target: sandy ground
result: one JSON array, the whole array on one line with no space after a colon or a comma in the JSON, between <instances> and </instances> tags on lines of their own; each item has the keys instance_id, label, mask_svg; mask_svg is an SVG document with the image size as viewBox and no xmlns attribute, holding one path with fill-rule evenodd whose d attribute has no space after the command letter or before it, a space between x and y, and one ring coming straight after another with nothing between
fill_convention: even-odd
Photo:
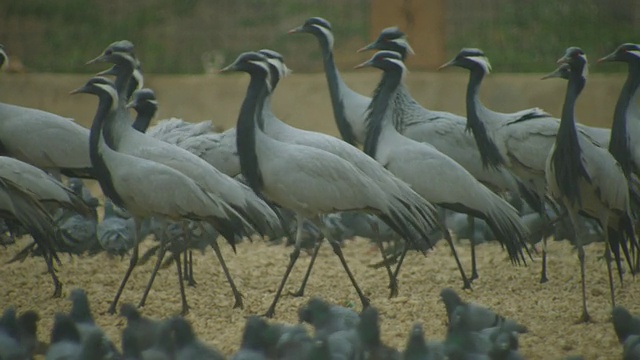
<instances>
[{"instance_id":1,"label":"sandy ground","mask_svg":"<svg viewBox=\"0 0 640 360\"><path fill-rule=\"evenodd\" d=\"M550 283L539 285L539 260L526 267L512 267L497 244L486 244L478 247L480 279L474 282L474 290L461 295L466 299L486 305L528 326L530 333L521 337L521 351L528 359L559 359L571 354L582 354L587 359L619 359L622 353L609 320L610 305L605 263L597 259L603 250L603 244L593 244L587 247L588 300L594 323L576 324L580 311L580 292L578 262L575 252L567 242L551 242L550 247ZM265 312L270 303L285 267L290 249L280 245L270 245L263 241L239 244L237 255L233 254L228 246L223 246L229 267L244 297L244 310L232 309L233 298L219 266L211 252L195 255L195 272L198 287L186 289L191 310L187 317L193 324L200 337L230 355L237 348L246 316ZM443 243L425 257L417 253L409 254L400 276L400 297L388 299L386 272L369 267L379 259L379 255L368 240L358 239L344 243L345 255L361 286L381 313L382 331L385 342L403 349L411 324L422 321L428 339L443 339L446 326L446 316L443 305L438 300L439 291L445 287L461 288L461 282L452 257ZM0 253L2 288L0 292L0 308L15 304L19 311L36 308L42 316L39 338L48 342L54 312L69 310L70 303L67 298L70 290L77 287L85 288L89 295L96 320L118 344L125 319L105 313L129 261L105 256L74 258L64 256L59 275L64 284L63 298L51 299L52 287L42 259L34 258L18 264L4 264L27 240L22 240L20 244L11 246ZM329 247L324 245L304 298L283 297L277 309L275 321L292 323L297 321L297 309L312 296L319 296L339 304L353 304L360 309L357 296ZM181 311L175 266L161 271L142 313L154 317L166 317ZM616 291L617 301L635 313L640 312L640 282L629 275L625 279L624 288L618 287ZM120 301L137 303L152 268L151 262L136 269ZM303 253L285 289L292 291L296 290L310 257ZM463 262L468 268L470 251L465 241L458 246Z\"/></svg>"}]
</instances>

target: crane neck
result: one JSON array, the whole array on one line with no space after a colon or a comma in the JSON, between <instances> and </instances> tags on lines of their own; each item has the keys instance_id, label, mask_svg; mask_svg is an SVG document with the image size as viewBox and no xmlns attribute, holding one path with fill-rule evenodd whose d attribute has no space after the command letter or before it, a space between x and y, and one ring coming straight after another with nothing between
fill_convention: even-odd
<instances>
[{"instance_id":1,"label":"crane neck","mask_svg":"<svg viewBox=\"0 0 640 360\"><path fill-rule=\"evenodd\" d=\"M486 123L480 117L480 112L484 113L488 113L487 109L482 103L479 97L479 89L486 72L479 68L472 68L470 72L466 95L467 122L466 127L466 131L471 131L478 147L481 157L483 168L490 168L497 169L506 164L505 160L500 152L491 135L487 132Z\"/></svg>"},{"instance_id":2,"label":"crane neck","mask_svg":"<svg viewBox=\"0 0 640 360\"><path fill-rule=\"evenodd\" d=\"M573 133L577 138L577 133L575 123L575 104L577 99L585 85L586 81L583 76L571 73L567 86L567 90L565 94L565 99L562 110L561 117L561 123L560 128L573 129Z\"/></svg>"},{"instance_id":3,"label":"crane neck","mask_svg":"<svg viewBox=\"0 0 640 360\"><path fill-rule=\"evenodd\" d=\"M629 118L637 108L637 103L632 104L633 99L636 99L640 88L640 64L637 62L628 62L628 76L623 86L615 108L610 140L609 147L610 152L620 164L625 175L628 176L632 173L632 166L633 162L630 155L630 140L628 130L628 126Z\"/></svg>"},{"instance_id":4,"label":"crane neck","mask_svg":"<svg viewBox=\"0 0 640 360\"><path fill-rule=\"evenodd\" d=\"M368 112L366 119L366 136L363 151L372 158L376 158L380 137L384 129L393 128L392 119L393 107L393 100L402 82L402 69L398 69L384 70L382 78L374 92L371 102L367 110Z\"/></svg>"},{"instance_id":5,"label":"crane neck","mask_svg":"<svg viewBox=\"0 0 640 360\"><path fill-rule=\"evenodd\" d=\"M348 88L344 82L335 64L332 49L327 38L318 36L318 38L322 52L325 74L328 84L332 106L335 121L341 136L343 140L354 146L357 142L353 129L346 117L344 99L345 92Z\"/></svg>"},{"instance_id":6,"label":"crane neck","mask_svg":"<svg viewBox=\"0 0 640 360\"><path fill-rule=\"evenodd\" d=\"M133 79L134 65L128 61L123 60L116 65L118 70L115 79L115 87L118 93L119 100L117 101L120 103L125 103L130 97L137 86L137 81Z\"/></svg>"},{"instance_id":7,"label":"crane neck","mask_svg":"<svg viewBox=\"0 0 640 360\"><path fill-rule=\"evenodd\" d=\"M90 130L89 143L89 151L90 159L100 185L104 194L120 207L124 207L124 203L122 199L118 194L111 178L110 172L107 166L102 153L100 142L103 141L103 148L110 146L105 140L103 136L103 128L108 117L114 116L116 105L114 99L110 94L104 93L98 95L99 100L97 110Z\"/></svg>"},{"instance_id":8,"label":"crane neck","mask_svg":"<svg viewBox=\"0 0 640 360\"><path fill-rule=\"evenodd\" d=\"M149 104L148 106L140 106L136 108L137 114L136 118L133 123L132 126L134 129L144 134L148 130L151 121L155 115L157 111L157 107Z\"/></svg>"},{"instance_id":9,"label":"crane neck","mask_svg":"<svg viewBox=\"0 0 640 360\"><path fill-rule=\"evenodd\" d=\"M263 187L264 183L259 165L256 146L258 118L262 118L261 113L263 104L269 93L267 86L267 77L266 73L260 72L253 72L243 101L238 118L236 128L237 134L236 139L236 143L240 164L242 174L251 188L256 192L260 191Z\"/></svg>"}]
</instances>

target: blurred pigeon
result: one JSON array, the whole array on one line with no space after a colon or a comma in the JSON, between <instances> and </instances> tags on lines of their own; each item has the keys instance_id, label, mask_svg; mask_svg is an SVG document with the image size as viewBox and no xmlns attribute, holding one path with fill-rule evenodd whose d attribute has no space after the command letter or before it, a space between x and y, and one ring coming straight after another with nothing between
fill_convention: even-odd
<instances>
[{"instance_id":1,"label":"blurred pigeon","mask_svg":"<svg viewBox=\"0 0 640 360\"><path fill-rule=\"evenodd\" d=\"M73 320L69 315L57 313L54 318L54 323L51 334L50 345L46 354L46 360L60 360L75 359L81 352L82 346L80 334Z\"/></svg>"},{"instance_id":2,"label":"blurred pigeon","mask_svg":"<svg viewBox=\"0 0 640 360\"><path fill-rule=\"evenodd\" d=\"M311 298L307 304L299 309L298 313L300 322L306 322L312 325L315 330L315 337L324 338L335 332L355 328L361 320L357 313L350 309L336 305L332 305L318 298Z\"/></svg>"},{"instance_id":3,"label":"blurred pigeon","mask_svg":"<svg viewBox=\"0 0 640 360\"><path fill-rule=\"evenodd\" d=\"M122 360L141 360L143 359L141 350L138 341L138 337L134 329L135 328L127 327L122 331L121 340Z\"/></svg>"},{"instance_id":4,"label":"blurred pigeon","mask_svg":"<svg viewBox=\"0 0 640 360\"><path fill-rule=\"evenodd\" d=\"M517 352L518 346L517 332L501 327L496 327L498 328L486 329L481 332L485 333L489 330L489 340L491 343L491 348L488 354L492 360L517 360L524 359L521 354Z\"/></svg>"},{"instance_id":5,"label":"blurred pigeon","mask_svg":"<svg viewBox=\"0 0 640 360\"><path fill-rule=\"evenodd\" d=\"M104 334L98 330L93 330L88 333L82 342L80 353L73 360L101 360L114 359L112 349L110 349L108 344L104 342ZM119 359L120 355L116 358Z\"/></svg>"},{"instance_id":6,"label":"blurred pigeon","mask_svg":"<svg viewBox=\"0 0 640 360\"><path fill-rule=\"evenodd\" d=\"M17 322L21 346L25 349L30 356L37 354L44 354L43 351L45 344L37 340L37 323L40 319L38 313L32 310L23 313L17 318Z\"/></svg>"},{"instance_id":7,"label":"blurred pigeon","mask_svg":"<svg viewBox=\"0 0 640 360\"><path fill-rule=\"evenodd\" d=\"M468 308L468 322L467 326L469 331L479 331L487 328L499 326L504 324L510 329L519 333L527 333L527 328L510 319L506 319L489 309L477 304L464 302L452 288L444 288L440 294L440 299L444 302L449 322L451 325L453 311L459 306L463 306Z\"/></svg>"},{"instance_id":8,"label":"blurred pigeon","mask_svg":"<svg viewBox=\"0 0 640 360\"><path fill-rule=\"evenodd\" d=\"M627 338L631 335L640 335L640 317L632 315L628 310L621 306L616 306L612 311L612 320L615 331L620 343L624 343Z\"/></svg>"},{"instance_id":9,"label":"blurred pigeon","mask_svg":"<svg viewBox=\"0 0 640 360\"><path fill-rule=\"evenodd\" d=\"M640 335L635 335L635 334L627 337L625 341L623 347L623 360L636 360L640 359Z\"/></svg>"},{"instance_id":10,"label":"blurred pigeon","mask_svg":"<svg viewBox=\"0 0 640 360\"><path fill-rule=\"evenodd\" d=\"M488 358L488 353L491 349L492 345L487 335L473 330L474 322L472 315L472 308L465 305L459 305L452 312L448 327L447 333L444 344L445 354L449 359Z\"/></svg>"},{"instance_id":11,"label":"blurred pigeon","mask_svg":"<svg viewBox=\"0 0 640 360\"><path fill-rule=\"evenodd\" d=\"M271 325L270 330L277 329L278 336L278 340L276 344L276 351L272 356L280 360L310 359L314 348L314 340L309 335L305 327L301 325L291 326L275 325Z\"/></svg>"},{"instance_id":12,"label":"blurred pigeon","mask_svg":"<svg viewBox=\"0 0 640 360\"><path fill-rule=\"evenodd\" d=\"M103 347L108 350L105 359L115 359L119 358L118 352L113 342L107 338L102 329L101 329L96 325L91 312L88 298L85 291L79 288L71 290L70 297L72 305L69 315L75 324L83 342L86 341L89 336L97 332L101 334L103 345Z\"/></svg>"},{"instance_id":13,"label":"blurred pigeon","mask_svg":"<svg viewBox=\"0 0 640 360\"><path fill-rule=\"evenodd\" d=\"M266 349L265 335L269 325L265 320L257 316L250 316L246 321L241 343L240 349L230 357L230 360L267 360Z\"/></svg>"},{"instance_id":14,"label":"blurred pigeon","mask_svg":"<svg viewBox=\"0 0 640 360\"><path fill-rule=\"evenodd\" d=\"M207 345L198 339L193 331L191 324L185 319L181 317L175 317L170 320L176 347L176 360L225 360L224 356L214 348Z\"/></svg>"},{"instance_id":15,"label":"blurred pigeon","mask_svg":"<svg viewBox=\"0 0 640 360\"><path fill-rule=\"evenodd\" d=\"M402 359L405 360L445 360L443 345L439 342L434 342L427 344L425 340L423 328L421 324L417 323L413 325Z\"/></svg>"},{"instance_id":16,"label":"blurred pigeon","mask_svg":"<svg viewBox=\"0 0 640 360\"><path fill-rule=\"evenodd\" d=\"M15 308L9 306L4 312L0 320L0 359L25 360L29 358L28 354L25 348L21 345L17 318Z\"/></svg>"},{"instance_id":17,"label":"blurred pigeon","mask_svg":"<svg viewBox=\"0 0 640 360\"><path fill-rule=\"evenodd\" d=\"M378 310L372 307L367 307L362 312L360 322L357 327L358 332L364 351L363 359L378 360L389 360L400 359L401 355L397 350L382 343L380 336L380 330Z\"/></svg>"},{"instance_id":18,"label":"blurred pigeon","mask_svg":"<svg viewBox=\"0 0 640 360\"><path fill-rule=\"evenodd\" d=\"M127 325L125 329L129 329L129 336L135 337L135 342L138 348L142 351L151 347L155 344L162 326L162 321L157 320L146 317L143 317L135 306L129 303L125 303L121 305L119 316L124 316L127 320Z\"/></svg>"},{"instance_id":19,"label":"blurred pigeon","mask_svg":"<svg viewBox=\"0 0 640 360\"><path fill-rule=\"evenodd\" d=\"M159 331L158 331L156 340L153 346L147 349L142 351L142 358L145 360L170 360L175 359L175 344L173 336L171 324L169 320L164 320L161 324Z\"/></svg>"},{"instance_id":20,"label":"blurred pigeon","mask_svg":"<svg viewBox=\"0 0 640 360\"><path fill-rule=\"evenodd\" d=\"M123 217L119 216L115 209L115 205L111 201L107 199L104 205L104 214L102 222L97 224L97 238L102 248L112 255L123 255L133 248L136 244L135 233L135 224L132 217Z\"/></svg>"},{"instance_id":21,"label":"blurred pigeon","mask_svg":"<svg viewBox=\"0 0 640 360\"><path fill-rule=\"evenodd\" d=\"M312 360L330 360L334 359L331 354L328 342L323 339L318 339L313 342L307 357L305 359Z\"/></svg>"}]
</instances>

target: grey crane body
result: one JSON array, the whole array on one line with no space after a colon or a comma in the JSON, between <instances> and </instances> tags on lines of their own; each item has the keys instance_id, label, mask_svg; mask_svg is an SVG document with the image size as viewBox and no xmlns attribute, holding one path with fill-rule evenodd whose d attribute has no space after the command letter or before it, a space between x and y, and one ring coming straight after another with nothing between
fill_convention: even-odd
<instances>
[{"instance_id":1,"label":"grey crane body","mask_svg":"<svg viewBox=\"0 0 640 360\"><path fill-rule=\"evenodd\" d=\"M188 219L211 222L233 246L233 237L239 230L235 212L229 212L223 201L213 196L194 181L181 172L159 163L115 151L108 143L114 140L102 135L102 128L105 121L112 121L117 115L118 100L114 85L104 78L95 78L75 92L86 92L98 95L100 100L91 132L91 154L92 162L99 175L99 181L104 193L116 204L128 210L133 216L136 222L136 231L140 228L141 218L155 216L177 220ZM123 287L137 261L137 245L127 272L110 310L115 312L115 305ZM186 297L180 280L183 305L183 312L187 312ZM236 294L236 303L241 295ZM166 194L161 197L156 195L160 193ZM140 241L138 233L136 243ZM176 262L177 267L181 266Z\"/></svg>"},{"instance_id":2,"label":"grey crane body","mask_svg":"<svg viewBox=\"0 0 640 360\"><path fill-rule=\"evenodd\" d=\"M496 171L485 169L481 166L480 157L473 137L464 130L465 118L446 112L427 110L411 97L405 86L401 85L395 99L398 103L393 117L400 133L416 141L429 143L462 165L480 181L496 190L510 190L517 191L517 185L513 176L503 169ZM342 138L347 142L351 139L355 139L357 143L364 143L366 132L365 118L371 98L355 92L345 84L335 66L332 53L333 37L330 24L322 18L311 18L302 26L291 31L296 32L307 32L313 34L318 39L323 55L323 60L331 97L336 122ZM371 49L402 51L406 54L410 48L406 41L391 48L383 48L381 43L366 48ZM390 41L385 45L393 45Z\"/></svg>"},{"instance_id":3,"label":"grey crane body","mask_svg":"<svg viewBox=\"0 0 640 360\"><path fill-rule=\"evenodd\" d=\"M236 128L231 128L221 133L211 133L211 125L203 122L186 126L175 134L169 130L170 122L165 126L159 127L162 123L150 129L148 134L153 137L181 147L201 158L224 174L234 177L240 174L240 166L236 146ZM133 126L137 131L145 132L158 107L155 95L150 89L142 89L134 92L132 102L127 106L134 108L138 114ZM173 121L174 127L179 126L179 121Z\"/></svg>"},{"instance_id":4,"label":"grey crane body","mask_svg":"<svg viewBox=\"0 0 640 360\"><path fill-rule=\"evenodd\" d=\"M568 209L575 232L581 266L583 309L581 320L588 321L589 317L586 302L586 288L584 262L584 252L581 241L581 229L578 225L577 216L578 212L582 212L598 220L605 232L605 239L608 244L605 254L609 254L609 245L614 253L618 271L621 277L620 248L622 246L630 268L634 268L629 258L627 243L637 250L638 244L635 238L630 209L628 185L626 178L619 164L607 150L600 147L589 138L580 134L575 126L574 113L575 103L586 82L586 57L580 48L568 48L564 57L558 60L569 64L571 68L560 125L556 140L548 157L545 172L549 190L553 197ZM610 261L607 265L613 305L615 305L613 294L613 281L611 274Z\"/></svg>"},{"instance_id":5,"label":"grey crane body","mask_svg":"<svg viewBox=\"0 0 640 360\"><path fill-rule=\"evenodd\" d=\"M77 124L73 120L40 110L0 103L0 154L10 156L57 175L61 173L68 176L87 178L92 178L91 165L89 158L88 143L89 130Z\"/></svg>"},{"instance_id":6,"label":"grey crane body","mask_svg":"<svg viewBox=\"0 0 640 360\"><path fill-rule=\"evenodd\" d=\"M367 121L367 138L363 151L373 157L398 177L407 182L424 198L441 206L482 218L487 221L499 241L506 247L513 262L526 261L521 246L526 248L525 241L529 233L521 222L516 210L509 204L480 183L460 165L428 144L417 142L398 133L391 120L394 105L392 100L406 70L397 52L381 51L361 66L377 66L385 71L372 101ZM464 194L456 191L450 191L451 188L465 190ZM429 174L428 181L424 181L425 174Z\"/></svg>"},{"instance_id":7,"label":"grey crane body","mask_svg":"<svg viewBox=\"0 0 640 360\"><path fill-rule=\"evenodd\" d=\"M49 213L30 189L10 180L0 176L0 217L9 220L14 220L26 228L27 232L32 235L34 242L42 253L48 269L54 283L54 297L60 297L62 294L62 284L57 277L54 265L54 261L59 262L57 254L57 250L60 240L56 232L54 221ZM24 256L30 252L29 247L22 252Z\"/></svg>"},{"instance_id":8,"label":"grey crane body","mask_svg":"<svg viewBox=\"0 0 640 360\"><path fill-rule=\"evenodd\" d=\"M312 220L323 232L326 237L330 235L319 218L319 215L341 211L365 211L374 213L380 216L405 237L412 239L409 229L416 220L410 210L397 199L391 196L383 190L371 179L354 165L335 155L312 147L280 142L263 133L259 126L263 103L269 92L269 69L266 56L258 53L244 53L225 70L245 71L251 73L251 80L240 113L236 128L242 173L251 187L276 203L292 210L299 216ZM335 240L330 239L334 252L338 255L354 286L358 292L363 305L367 305L368 301L359 289L342 255L342 251ZM430 228L434 219L423 218L424 226ZM292 256L286 274L287 276L297 256ZM414 239L417 243L425 240ZM425 231L419 226L416 230ZM298 247L294 252L299 253Z\"/></svg>"}]
</instances>

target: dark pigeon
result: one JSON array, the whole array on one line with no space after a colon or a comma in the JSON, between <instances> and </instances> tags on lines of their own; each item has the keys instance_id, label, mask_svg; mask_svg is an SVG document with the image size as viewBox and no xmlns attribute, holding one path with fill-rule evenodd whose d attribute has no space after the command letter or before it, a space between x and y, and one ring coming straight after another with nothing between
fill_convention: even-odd
<instances>
[{"instance_id":1,"label":"dark pigeon","mask_svg":"<svg viewBox=\"0 0 640 360\"><path fill-rule=\"evenodd\" d=\"M379 319L378 311L372 307L368 307L363 310L361 314L361 318L357 328L358 332L364 351L364 359L377 360L392 360L401 358L400 353L395 349L386 345L381 341Z\"/></svg>"},{"instance_id":2,"label":"dark pigeon","mask_svg":"<svg viewBox=\"0 0 640 360\"><path fill-rule=\"evenodd\" d=\"M314 328L316 337L324 338L335 332L354 328L358 325L360 318L357 313L350 309L335 305L332 305L318 298L312 298L306 305L299 309L298 313L300 322L305 322L311 324Z\"/></svg>"},{"instance_id":3,"label":"dark pigeon","mask_svg":"<svg viewBox=\"0 0 640 360\"><path fill-rule=\"evenodd\" d=\"M214 348L207 345L198 339L193 331L191 324L185 319L181 317L175 317L168 321L170 321L176 348L175 360L225 360L224 356Z\"/></svg>"},{"instance_id":4,"label":"dark pigeon","mask_svg":"<svg viewBox=\"0 0 640 360\"><path fill-rule=\"evenodd\" d=\"M628 310L621 306L616 306L612 311L612 320L615 331L620 343L624 343L627 338L631 335L640 335L640 317L632 315Z\"/></svg>"}]
</instances>

